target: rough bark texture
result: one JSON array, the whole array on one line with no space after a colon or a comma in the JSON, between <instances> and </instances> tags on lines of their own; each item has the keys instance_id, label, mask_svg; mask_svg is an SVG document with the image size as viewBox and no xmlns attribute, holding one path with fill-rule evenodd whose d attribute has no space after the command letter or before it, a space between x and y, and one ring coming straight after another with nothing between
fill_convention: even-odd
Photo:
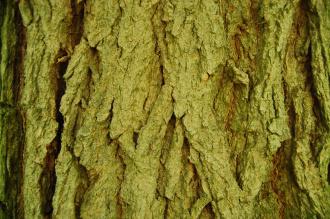
<instances>
[{"instance_id":1,"label":"rough bark texture","mask_svg":"<svg viewBox=\"0 0 330 219\"><path fill-rule=\"evenodd\" d=\"M0 5L1 44L0 70L0 218L330 218L330 1L325 0L109 0L1 0Z\"/></svg>"}]
</instances>

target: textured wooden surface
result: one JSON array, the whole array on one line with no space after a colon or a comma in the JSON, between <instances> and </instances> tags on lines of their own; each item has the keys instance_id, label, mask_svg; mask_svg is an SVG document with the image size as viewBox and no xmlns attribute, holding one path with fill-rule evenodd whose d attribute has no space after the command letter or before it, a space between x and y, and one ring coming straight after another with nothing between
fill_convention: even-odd
<instances>
[{"instance_id":1,"label":"textured wooden surface","mask_svg":"<svg viewBox=\"0 0 330 219\"><path fill-rule=\"evenodd\" d=\"M330 214L330 88L330 1L280 0L276 1L210 0L97 0L20 0L18 4L8 0L1 2L0 135L0 217L33 218L327 218Z\"/></svg>"}]
</instances>

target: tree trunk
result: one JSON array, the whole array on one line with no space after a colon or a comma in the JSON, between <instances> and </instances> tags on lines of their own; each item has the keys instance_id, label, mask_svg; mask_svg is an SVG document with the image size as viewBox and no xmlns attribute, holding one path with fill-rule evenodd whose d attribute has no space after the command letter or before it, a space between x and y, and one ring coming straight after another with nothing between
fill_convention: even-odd
<instances>
[{"instance_id":1,"label":"tree trunk","mask_svg":"<svg viewBox=\"0 0 330 219\"><path fill-rule=\"evenodd\" d=\"M1 0L0 5L1 44L0 70L0 218L253 218L330 218L330 0L279 0L275 1L207 0L70 0Z\"/></svg>"}]
</instances>

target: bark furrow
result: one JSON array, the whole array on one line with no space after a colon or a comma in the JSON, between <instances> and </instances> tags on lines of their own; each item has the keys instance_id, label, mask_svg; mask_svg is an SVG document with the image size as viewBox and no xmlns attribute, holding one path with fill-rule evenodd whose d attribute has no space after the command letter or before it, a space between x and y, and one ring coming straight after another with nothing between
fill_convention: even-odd
<instances>
[{"instance_id":1,"label":"bark furrow","mask_svg":"<svg viewBox=\"0 0 330 219\"><path fill-rule=\"evenodd\" d=\"M0 79L0 218L260 218L327 218L330 213L330 76L330 5L328 1L280 0L276 1L206 0L101 0L95 1L73 0L23 0L15 1L1 1L0 18L1 35Z\"/></svg>"}]
</instances>

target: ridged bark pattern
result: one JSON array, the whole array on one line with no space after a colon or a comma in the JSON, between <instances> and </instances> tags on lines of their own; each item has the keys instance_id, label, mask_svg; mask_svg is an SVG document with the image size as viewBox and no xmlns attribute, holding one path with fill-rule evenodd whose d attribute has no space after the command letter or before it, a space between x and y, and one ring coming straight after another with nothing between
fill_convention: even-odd
<instances>
[{"instance_id":1,"label":"ridged bark pattern","mask_svg":"<svg viewBox=\"0 0 330 219\"><path fill-rule=\"evenodd\" d=\"M323 0L127 0L21 0L17 2L6 0L1 2L0 137L0 217L5 218L272 218L330 218L330 2Z\"/></svg>"}]
</instances>

